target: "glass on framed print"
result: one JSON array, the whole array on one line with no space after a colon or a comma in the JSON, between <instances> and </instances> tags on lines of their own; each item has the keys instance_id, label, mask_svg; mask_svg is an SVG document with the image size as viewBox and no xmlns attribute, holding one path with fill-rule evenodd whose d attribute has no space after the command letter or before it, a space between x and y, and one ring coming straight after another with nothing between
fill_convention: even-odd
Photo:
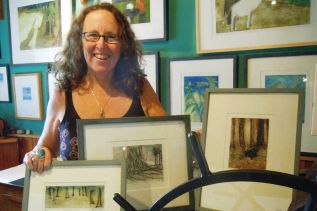
<instances>
[{"instance_id":1,"label":"glass on framed print","mask_svg":"<svg viewBox=\"0 0 317 211\"><path fill-rule=\"evenodd\" d=\"M202 144L207 162L211 172L225 171L231 169L244 169L267 170L276 171L296 175L298 172L300 150L301 116L302 112L303 90L299 89L273 89L257 88L249 89L237 88L235 89L210 89L207 91L206 108L206 116L204 122L203 137ZM287 210L292 199L293 191L292 189L265 184L240 182L213 185L201 188L197 204L198 210L210 209L221 210Z\"/></svg>"},{"instance_id":2,"label":"glass on framed print","mask_svg":"<svg viewBox=\"0 0 317 211\"><path fill-rule=\"evenodd\" d=\"M52 168L40 174L36 172L26 169L26 174L24 181L23 206L23 211L40 210L67 210L71 211L84 210L115 210L120 211L121 209L112 198L114 193L119 193L125 195L125 191L126 185L125 181L126 173L126 166L124 161L114 160L110 160L108 161L54 161L52 164ZM89 172L88 174L83 174L83 172Z\"/></svg>"},{"instance_id":3,"label":"glass on framed print","mask_svg":"<svg viewBox=\"0 0 317 211\"><path fill-rule=\"evenodd\" d=\"M0 98L0 102L9 102L11 101L10 94L10 88L9 75L10 75L9 71L9 67L6 65L0 65Z\"/></svg>"},{"instance_id":4,"label":"glass on framed print","mask_svg":"<svg viewBox=\"0 0 317 211\"><path fill-rule=\"evenodd\" d=\"M126 199L138 210L148 210L151 205L163 195L176 186L192 178L192 172L191 151L187 141L190 130L190 123L188 115L180 115L178 116L150 117L134 117L115 119L77 120L79 158L90 160L124 159L127 163L127 195ZM193 193L191 192L181 196L169 204L167 208L178 208L184 210L193 209L194 202ZM177 173L174 172L177 168Z\"/></svg>"},{"instance_id":5,"label":"glass on framed print","mask_svg":"<svg viewBox=\"0 0 317 211\"><path fill-rule=\"evenodd\" d=\"M234 88L236 85L236 68L237 60L235 56L216 56L212 57L181 58L169 60L169 68L167 74L167 84L169 87L169 96L170 104L169 110L170 114L175 115L185 114L190 115L192 130L202 129L202 125L204 109L205 95L205 91L209 88Z\"/></svg>"},{"instance_id":6,"label":"glass on framed print","mask_svg":"<svg viewBox=\"0 0 317 211\"><path fill-rule=\"evenodd\" d=\"M315 0L293 1L284 1L256 0L248 1L244 0L240 1L218 0L196 0L196 6L197 10L196 17L197 51L200 53L232 51L283 47L300 46L305 46L317 44L317 3ZM286 12L281 14L281 10Z\"/></svg>"},{"instance_id":7,"label":"glass on framed print","mask_svg":"<svg viewBox=\"0 0 317 211\"><path fill-rule=\"evenodd\" d=\"M16 118L19 119L42 120L43 120L43 109L42 90L41 73L27 73L23 74L17 74L13 75L14 90L15 108Z\"/></svg>"},{"instance_id":8,"label":"glass on framed print","mask_svg":"<svg viewBox=\"0 0 317 211\"><path fill-rule=\"evenodd\" d=\"M53 62L56 53L60 51L65 41L70 26L71 16L71 1L66 1L58 0L54 1L42 0L30 0L24 1L12 0L7 2L9 4L11 40L12 60L12 64L41 63Z\"/></svg>"},{"instance_id":9,"label":"glass on framed print","mask_svg":"<svg viewBox=\"0 0 317 211\"><path fill-rule=\"evenodd\" d=\"M298 88L303 89L305 93L304 98L304 110L302 118L302 127L301 150L303 152L317 153L317 137L312 134L313 128L313 111L315 103L314 96L316 84L315 84L317 57L317 53L312 52L300 53L295 53L292 52L288 53L263 54L255 55L245 55L245 73L247 85L248 88Z\"/></svg>"},{"instance_id":10,"label":"glass on framed print","mask_svg":"<svg viewBox=\"0 0 317 211\"><path fill-rule=\"evenodd\" d=\"M142 66L141 69L143 69L147 79L150 83L152 87L158 96L160 96L159 92L160 88L159 83L159 60L158 62L159 56L159 52L146 52L145 54L144 52L142 63L141 61Z\"/></svg>"},{"instance_id":11,"label":"glass on framed print","mask_svg":"<svg viewBox=\"0 0 317 211\"><path fill-rule=\"evenodd\" d=\"M84 7L90 5L97 3L106 2L114 4L123 14L125 14L128 20L131 24L131 26L135 34L137 39L143 42L153 41L166 40L166 0L90 0L86 1L76 0L72 0L74 5L73 12L73 16L77 16Z\"/></svg>"}]
</instances>

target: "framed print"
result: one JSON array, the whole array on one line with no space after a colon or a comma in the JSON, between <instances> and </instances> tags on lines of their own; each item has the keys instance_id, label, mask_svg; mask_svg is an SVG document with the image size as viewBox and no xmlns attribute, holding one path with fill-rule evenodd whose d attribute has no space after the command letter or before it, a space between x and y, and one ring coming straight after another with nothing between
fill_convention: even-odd
<instances>
[{"instance_id":1,"label":"framed print","mask_svg":"<svg viewBox=\"0 0 317 211\"><path fill-rule=\"evenodd\" d=\"M54 57L61 49L65 41L70 26L71 16L71 1L53 0L27 0L23 1L13 0L8 2L9 6L9 10L11 38L12 62L14 64L39 63L45 63L54 61Z\"/></svg>"},{"instance_id":2,"label":"framed print","mask_svg":"<svg viewBox=\"0 0 317 211\"><path fill-rule=\"evenodd\" d=\"M56 85L57 80L56 77L56 72L51 70L50 68L47 72L47 83L48 99L52 96L52 94L54 90L54 88Z\"/></svg>"},{"instance_id":3,"label":"framed print","mask_svg":"<svg viewBox=\"0 0 317 211\"><path fill-rule=\"evenodd\" d=\"M157 52L152 52L154 53L147 52L149 53L144 53L143 57L142 66L141 68L143 69L145 74L147 75L146 77L147 79L150 83L152 87L158 96L159 96L159 73L159 63L158 59L159 57L159 53Z\"/></svg>"},{"instance_id":4,"label":"framed print","mask_svg":"<svg viewBox=\"0 0 317 211\"><path fill-rule=\"evenodd\" d=\"M26 175L24 181L23 206L23 211L32 210L67 210L71 211L84 210L115 210L119 211L121 210L119 206L112 198L114 193L119 193L125 195L125 181L126 171L124 161L112 160L110 161L54 161L51 168L41 174L26 169Z\"/></svg>"},{"instance_id":5,"label":"framed print","mask_svg":"<svg viewBox=\"0 0 317 211\"><path fill-rule=\"evenodd\" d=\"M78 140L79 155L80 159L94 160L115 159L126 160L127 164L127 194L126 199L138 210L148 210L151 205L168 191L192 177L190 148L187 144L188 135L190 128L189 116L185 115L177 116L151 117L134 117L110 119L84 120L77 120ZM193 208L193 193L186 193L169 204L168 208L180 207L186 209ZM174 172L177 168L177 173Z\"/></svg>"},{"instance_id":6,"label":"framed print","mask_svg":"<svg viewBox=\"0 0 317 211\"><path fill-rule=\"evenodd\" d=\"M310 152L317 153L317 137L312 134L312 128L314 97L314 92L316 72L315 71L317 63L317 53L310 52L306 53L287 53L271 54L251 55L245 56L246 78L248 88L302 88L305 92L304 103L304 111L302 119L302 127L301 150L303 152Z\"/></svg>"},{"instance_id":7,"label":"framed print","mask_svg":"<svg viewBox=\"0 0 317 211\"><path fill-rule=\"evenodd\" d=\"M234 88L236 85L236 68L237 60L235 56L216 56L212 57L182 58L169 60L169 68L167 74L167 85L169 85L169 95L170 105L169 112L173 115L185 114L190 115L192 130L202 129L203 109L204 111L205 91L209 88Z\"/></svg>"},{"instance_id":8,"label":"framed print","mask_svg":"<svg viewBox=\"0 0 317 211\"><path fill-rule=\"evenodd\" d=\"M303 90L299 89L241 89L211 89L207 91L206 108L204 123L203 138L202 144L207 162L211 172L215 172L232 169L246 169L269 170L292 174L297 174L300 150L301 116L302 110ZM280 187L268 184L243 182L235 182L233 183L225 183L201 188L197 205L200 210L206 209L225 210L287 210L292 198L292 189Z\"/></svg>"},{"instance_id":9,"label":"framed print","mask_svg":"<svg viewBox=\"0 0 317 211\"><path fill-rule=\"evenodd\" d=\"M41 73L27 73L25 74L17 74L13 75L14 93L15 105L15 109L16 119L20 119L43 120L43 109L42 92L41 77Z\"/></svg>"},{"instance_id":10,"label":"framed print","mask_svg":"<svg viewBox=\"0 0 317 211\"><path fill-rule=\"evenodd\" d=\"M81 10L86 6L96 3L106 2L114 4L121 12L125 14L128 20L131 24L131 26L135 34L137 39L144 42L153 41L166 40L166 0L92 0L86 1L76 0L72 0L75 6L73 10L73 15L78 15ZM85 2L87 3L80 3Z\"/></svg>"},{"instance_id":11,"label":"framed print","mask_svg":"<svg viewBox=\"0 0 317 211\"><path fill-rule=\"evenodd\" d=\"M215 0L196 0L196 38L197 36L196 48L198 53L219 52L244 50L273 48L284 47L301 46L316 45L317 43L317 7L317 3L315 0L295 1L269 1L265 0L241 1ZM286 17L281 12L282 10L291 15Z\"/></svg>"},{"instance_id":12,"label":"framed print","mask_svg":"<svg viewBox=\"0 0 317 211\"><path fill-rule=\"evenodd\" d=\"M10 91L9 74L9 70L7 65L0 65L0 98L0 102L9 102L11 101L10 96Z\"/></svg>"}]
</instances>

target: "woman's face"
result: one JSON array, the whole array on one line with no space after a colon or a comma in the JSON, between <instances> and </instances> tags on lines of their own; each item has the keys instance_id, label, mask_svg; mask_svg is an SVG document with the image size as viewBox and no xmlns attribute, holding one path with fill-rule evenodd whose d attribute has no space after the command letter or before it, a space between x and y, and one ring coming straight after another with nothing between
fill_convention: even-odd
<instances>
[{"instance_id":1,"label":"woman's face","mask_svg":"<svg viewBox=\"0 0 317 211\"><path fill-rule=\"evenodd\" d=\"M83 51L86 62L87 62L88 70L98 74L103 73L107 74L111 74L115 67L120 57L121 52L121 48L120 39L116 42L108 43L105 41L105 37L100 37L98 41L88 41L83 35L82 39L83 45ZM112 13L108 11L104 10L97 10L88 14L85 19L83 25L83 33L90 33L94 37L101 35L108 35L113 37L118 36L119 30L119 26Z\"/></svg>"}]
</instances>

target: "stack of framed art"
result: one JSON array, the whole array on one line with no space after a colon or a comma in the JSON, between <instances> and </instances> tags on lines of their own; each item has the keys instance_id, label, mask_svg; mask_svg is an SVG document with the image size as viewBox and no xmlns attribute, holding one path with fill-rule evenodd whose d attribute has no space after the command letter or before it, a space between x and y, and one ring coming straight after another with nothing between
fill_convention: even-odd
<instances>
[{"instance_id":1,"label":"stack of framed art","mask_svg":"<svg viewBox=\"0 0 317 211\"><path fill-rule=\"evenodd\" d=\"M188 145L188 138L187 136L190 131L190 123L188 115L179 115L177 116L153 117L135 117L115 119L89 120L77 120L79 155L80 159L95 160L124 159L127 163L127 194L126 199L138 210L146 210L157 200L163 195L178 185L192 178L192 173L191 150ZM176 199L167 206L168 208L177 207L182 210L193 209L194 202L193 193L190 192Z\"/></svg>"}]
</instances>

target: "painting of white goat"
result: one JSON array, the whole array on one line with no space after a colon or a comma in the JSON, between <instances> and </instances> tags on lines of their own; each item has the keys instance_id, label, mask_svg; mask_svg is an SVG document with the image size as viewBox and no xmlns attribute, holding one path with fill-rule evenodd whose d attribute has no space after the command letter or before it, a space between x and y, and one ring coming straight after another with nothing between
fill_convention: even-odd
<instances>
[{"instance_id":1,"label":"painting of white goat","mask_svg":"<svg viewBox=\"0 0 317 211\"><path fill-rule=\"evenodd\" d=\"M236 31L251 30L267 28L290 26L308 24L310 21L310 10L311 0L215 0L217 16L216 14L217 23L216 28L217 33L232 32Z\"/></svg>"}]
</instances>

